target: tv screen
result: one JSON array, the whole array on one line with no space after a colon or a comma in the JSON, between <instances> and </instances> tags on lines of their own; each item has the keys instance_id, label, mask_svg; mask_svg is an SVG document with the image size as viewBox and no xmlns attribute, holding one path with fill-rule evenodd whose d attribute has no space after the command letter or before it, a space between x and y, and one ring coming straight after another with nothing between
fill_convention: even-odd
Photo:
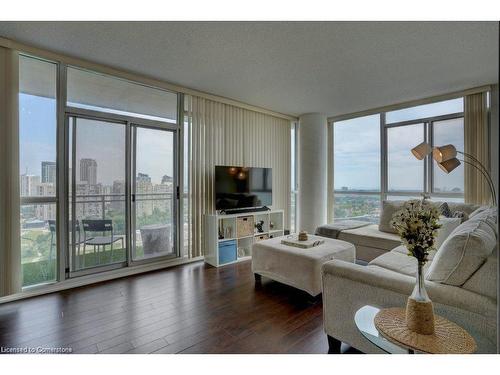
<instances>
[{"instance_id":1,"label":"tv screen","mask_svg":"<svg viewBox=\"0 0 500 375\"><path fill-rule=\"evenodd\" d=\"M266 168L240 167L234 166L215 166L215 198L216 210L229 210L233 209L259 207L272 205L272 168Z\"/></svg>"}]
</instances>

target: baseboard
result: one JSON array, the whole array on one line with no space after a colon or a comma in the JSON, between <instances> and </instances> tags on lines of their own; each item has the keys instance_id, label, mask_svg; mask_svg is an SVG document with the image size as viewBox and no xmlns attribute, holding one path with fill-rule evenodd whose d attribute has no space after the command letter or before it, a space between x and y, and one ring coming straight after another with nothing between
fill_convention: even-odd
<instances>
[{"instance_id":1,"label":"baseboard","mask_svg":"<svg viewBox=\"0 0 500 375\"><path fill-rule=\"evenodd\" d=\"M180 265L201 261L205 258L201 256L194 258L178 258L173 260L151 263L104 272L97 274L87 275L65 280L64 281L27 288L22 292L2 297L0 297L0 304L33 297L51 293L83 286L134 275L157 270L165 269Z\"/></svg>"}]
</instances>

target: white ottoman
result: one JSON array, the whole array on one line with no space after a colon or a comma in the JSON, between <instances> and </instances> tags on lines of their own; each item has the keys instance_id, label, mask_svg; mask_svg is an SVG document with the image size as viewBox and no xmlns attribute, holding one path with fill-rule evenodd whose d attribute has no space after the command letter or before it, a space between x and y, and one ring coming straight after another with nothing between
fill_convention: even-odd
<instances>
[{"instance_id":1,"label":"white ottoman","mask_svg":"<svg viewBox=\"0 0 500 375\"><path fill-rule=\"evenodd\" d=\"M261 241L254 243L252 249L252 271L255 275L257 281L263 276L305 291L313 296L317 296L322 292L321 269L323 263L336 259L353 263L355 260L355 246L349 242L310 235L309 237L324 241L324 243L318 246L306 249L280 244L283 237L279 237Z\"/></svg>"}]
</instances>

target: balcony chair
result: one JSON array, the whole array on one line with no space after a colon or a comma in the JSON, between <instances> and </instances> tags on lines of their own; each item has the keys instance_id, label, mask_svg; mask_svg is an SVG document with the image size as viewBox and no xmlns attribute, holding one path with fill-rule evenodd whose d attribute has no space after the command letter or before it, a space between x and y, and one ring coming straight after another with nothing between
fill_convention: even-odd
<instances>
[{"instance_id":1,"label":"balcony chair","mask_svg":"<svg viewBox=\"0 0 500 375\"><path fill-rule=\"evenodd\" d=\"M100 249L102 245L104 252L105 250L105 246L110 244L111 248L110 250L111 254L111 264L113 257L113 244L118 241L121 241L121 248L124 249L124 240L122 236L114 236L112 220L108 219L89 219L85 220L82 220L83 229L84 233L84 247L89 245L94 247L94 256L97 248L98 263L100 264ZM95 233L97 232L101 232L103 236L95 236L87 238L87 233ZM105 233L110 231L110 235L106 236Z\"/></svg>"}]
</instances>

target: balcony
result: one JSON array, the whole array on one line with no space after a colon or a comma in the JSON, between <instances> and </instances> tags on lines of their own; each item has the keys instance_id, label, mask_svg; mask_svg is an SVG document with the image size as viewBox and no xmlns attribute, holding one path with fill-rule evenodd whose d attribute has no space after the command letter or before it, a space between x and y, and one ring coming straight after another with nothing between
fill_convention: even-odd
<instances>
[{"instance_id":1,"label":"balcony","mask_svg":"<svg viewBox=\"0 0 500 375\"><path fill-rule=\"evenodd\" d=\"M125 194L94 194L92 195L77 195L74 204L69 205L70 218L69 222L70 266L73 271L104 265L125 262L127 259L126 238ZM21 205L21 245L23 281L23 287L52 281L56 279L57 238L55 229L56 203L30 203ZM131 214L133 226L135 225L132 235L131 241L134 245L132 249L132 256L134 260L156 257L174 253L172 235L173 205L174 197L172 192L149 192L136 194ZM98 252L90 240L99 236L110 236L112 233L95 233L85 232L82 225L83 220L111 220L113 232L113 244L101 245ZM161 241L146 241L146 250L143 236L149 232L161 232L164 227L168 232L168 238ZM79 223L79 230L75 227L74 235L71 227L72 219L72 205L75 211L75 224ZM154 246L169 247L160 249L150 248ZM71 240L74 236L75 242Z\"/></svg>"}]
</instances>

